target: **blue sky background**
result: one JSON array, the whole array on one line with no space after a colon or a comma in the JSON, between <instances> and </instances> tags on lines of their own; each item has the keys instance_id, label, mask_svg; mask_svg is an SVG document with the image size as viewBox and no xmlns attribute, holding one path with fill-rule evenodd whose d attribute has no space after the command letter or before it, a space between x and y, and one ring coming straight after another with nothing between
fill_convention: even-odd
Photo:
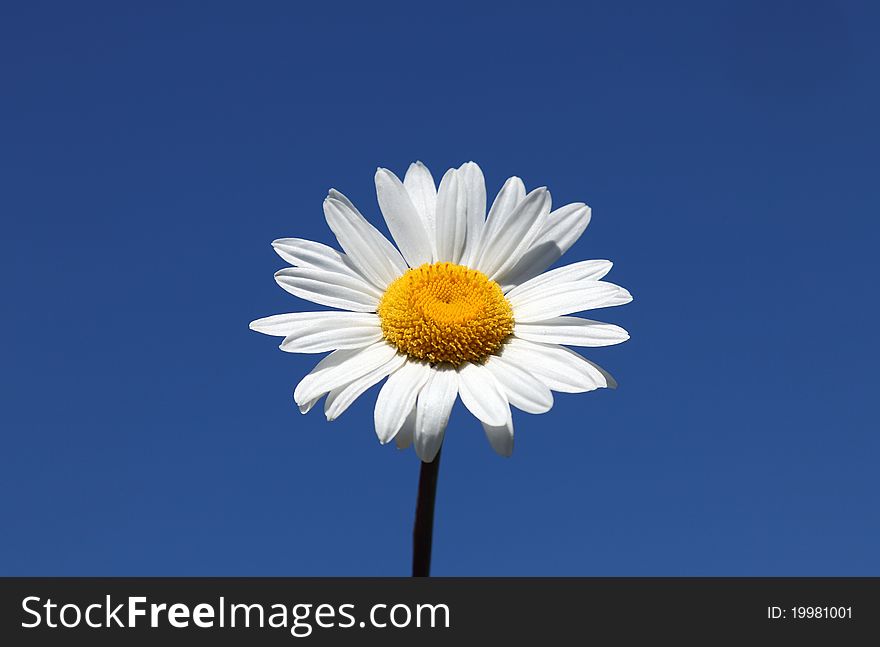
<instances>
[{"instance_id":1,"label":"blue sky background","mask_svg":"<svg viewBox=\"0 0 880 647\"><path fill-rule=\"evenodd\" d=\"M0 374L0 575L407 575L418 463L414 453L378 445L371 425L375 388L332 425L317 411L301 417L290 392L318 358L278 352L277 340L248 331L249 320L309 307L276 287L271 274L284 265L268 245L273 238L294 236L334 242L320 210L327 188L338 187L379 224L372 177L379 164L402 173L410 161L422 158L436 173L471 159L483 166L492 195L509 174L551 189L556 204L582 200L593 206L593 224L565 259L610 258L616 263L610 279L631 289L636 301L598 317L626 326L633 338L622 346L584 351L618 377L619 391L557 396L555 409L543 416L516 415L517 449L509 461L493 455L478 425L457 404L445 445L438 497L434 573L445 575L880 575L880 471L878 467L878 161L880 109L878 11L870 2L470 3L4 3L0 12L0 276L3 305Z\"/></svg>"}]
</instances>

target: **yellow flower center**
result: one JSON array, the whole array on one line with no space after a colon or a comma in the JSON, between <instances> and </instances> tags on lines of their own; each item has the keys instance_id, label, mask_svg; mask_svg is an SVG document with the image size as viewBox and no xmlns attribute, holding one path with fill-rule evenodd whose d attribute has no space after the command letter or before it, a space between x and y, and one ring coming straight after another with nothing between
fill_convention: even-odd
<instances>
[{"instance_id":1,"label":"yellow flower center","mask_svg":"<svg viewBox=\"0 0 880 647\"><path fill-rule=\"evenodd\" d=\"M512 308L503 294L499 285L480 272L463 266L444 262L424 265L409 270L389 286L379 303L378 312L384 337L401 351L413 357L436 363L444 362L456 365L466 362L480 362L496 351L513 331L514 324Z\"/></svg>"}]
</instances>

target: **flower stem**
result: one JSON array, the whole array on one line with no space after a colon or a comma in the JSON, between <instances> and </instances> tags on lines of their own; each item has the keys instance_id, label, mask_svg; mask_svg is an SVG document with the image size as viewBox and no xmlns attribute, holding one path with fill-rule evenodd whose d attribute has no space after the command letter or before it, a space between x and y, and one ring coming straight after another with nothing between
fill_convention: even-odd
<instances>
[{"instance_id":1,"label":"flower stem","mask_svg":"<svg viewBox=\"0 0 880 647\"><path fill-rule=\"evenodd\" d=\"M433 461L429 463L425 462L421 463L417 502L413 535L413 550L412 573L413 577L430 577L433 526L436 491L440 459L439 450Z\"/></svg>"}]
</instances>

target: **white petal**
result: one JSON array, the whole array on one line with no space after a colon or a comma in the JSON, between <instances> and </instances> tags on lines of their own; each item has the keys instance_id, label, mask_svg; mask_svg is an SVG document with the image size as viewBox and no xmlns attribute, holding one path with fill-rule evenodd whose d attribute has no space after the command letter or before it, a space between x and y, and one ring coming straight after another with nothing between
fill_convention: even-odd
<instances>
[{"instance_id":1,"label":"white petal","mask_svg":"<svg viewBox=\"0 0 880 647\"><path fill-rule=\"evenodd\" d=\"M334 371L350 359L361 353L363 349L344 349L334 351L322 359L300 382L294 390L294 399L303 414L311 409L314 405L329 389L315 393L312 392L311 385L320 380ZM306 393L310 397L302 397Z\"/></svg>"},{"instance_id":2,"label":"white petal","mask_svg":"<svg viewBox=\"0 0 880 647\"><path fill-rule=\"evenodd\" d=\"M614 377L608 372L604 369L593 362L585 359L585 361L589 364L595 369L603 376L606 381L607 388L612 389L618 389L618 384Z\"/></svg>"},{"instance_id":3,"label":"white petal","mask_svg":"<svg viewBox=\"0 0 880 647\"><path fill-rule=\"evenodd\" d=\"M467 231L466 194L460 184L458 173L455 169L449 169L441 180L438 191L435 216L437 257L437 261L444 261L459 264L465 248Z\"/></svg>"},{"instance_id":4,"label":"white petal","mask_svg":"<svg viewBox=\"0 0 880 647\"><path fill-rule=\"evenodd\" d=\"M378 316L365 314L363 321L340 322L338 317L315 319L301 323L296 329L284 337L279 348L288 353L324 353L341 348L363 348L382 339L382 330L379 326ZM325 314L334 315L360 314L361 313L334 312ZM375 320L368 319L375 316Z\"/></svg>"},{"instance_id":5,"label":"white petal","mask_svg":"<svg viewBox=\"0 0 880 647\"><path fill-rule=\"evenodd\" d=\"M324 244L309 240L293 238L285 238L273 241L272 246L281 258L292 265L302 267L306 267L356 276L363 279L353 263L343 254ZM375 290L381 294L375 286L371 286Z\"/></svg>"},{"instance_id":6,"label":"white petal","mask_svg":"<svg viewBox=\"0 0 880 647\"><path fill-rule=\"evenodd\" d=\"M384 364L360 377L353 380L347 384L330 391L325 402L325 414L328 421L332 421L339 417L355 400L367 390L403 365L406 361L406 356L402 354L396 354Z\"/></svg>"},{"instance_id":7,"label":"white petal","mask_svg":"<svg viewBox=\"0 0 880 647\"><path fill-rule=\"evenodd\" d=\"M306 414L314 407L324 394L314 398L302 404L298 405L299 410L301 414Z\"/></svg>"},{"instance_id":8,"label":"white petal","mask_svg":"<svg viewBox=\"0 0 880 647\"><path fill-rule=\"evenodd\" d=\"M414 433L414 443L416 452L420 459L425 462L433 461L442 444L443 438L450 414L458 392L458 376L455 370L444 368L435 368L427 382L420 392L417 400L416 415L416 423Z\"/></svg>"},{"instance_id":9,"label":"white petal","mask_svg":"<svg viewBox=\"0 0 880 647\"><path fill-rule=\"evenodd\" d=\"M616 325L575 317L562 316L547 320L531 323L516 323L514 330L514 335L522 339L538 342L588 347L598 347L618 344L630 338L626 330Z\"/></svg>"},{"instance_id":10,"label":"white petal","mask_svg":"<svg viewBox=\"0 0 880 647\"><path fill-rule=\"evenodd\" d=\"M327 222L348 257L366 279L382 290L407 269L406 263L396 248L374 227L368 222L344 195L332 189L324 202L324 211Z\"/></svg>"},{"instance_id":11,"label":"white petal","mask_svg":"<svg viewBox=\"0 0 880 647\"><path fill-rule=\"evenodd\" d=\"M525 367L521 367L505 358L503 349L501 355L494 355L489 357L484 365L493 374L503 389L510 404L515 407L528 413L537 414L545 413L551 409L553 404L553 396L549 388L541 381L530 373Z\"/></svg>"},{"instance_id":12,"label":"white petal","mask_svg":"<svg viewBox=\"0 0 880 647\"><path fill-rule=\"evenodd\" d=\"M381 340L383 336L380 329L373 327L350 327L337 330L317 330L313 329L307 334L287 336L278 347L283 351L293 353L321 353L339 349L351 349L362 348Z\"/></svg>"},{"instance_id":13,"label":"white petal","mask_svg":"<svg viewBox=\"0 0 880 647\"><path fill-rule=\"evenodd\" d=\"M538 294L542 293L545 287L549 284L583 280L600 280L611 270L612 262L605 260L585 260L560 267L541 274L507 291L506 295L508 299L522 297L533 293Z\"/></svg>"},{"instance_id":14,"label":"white petal","mask_svg":"<svg viewBox=\"0 0 880 647\"><path fill-rule=\"evenodd\" d=\"M460 190L465 194L467 229L467 238L464 252L461 258L464 261L470 258L472 254L476 252L481 243L486 219L486 190L484 176L479 166L473 162L469 162L459 167L458 174L460 181Z\"/></svg>"},{"instance_id":15,"label":"white petal","mask_svg":"<svg viewBox=\"0 0 880 647\"><path fill-rule=\"evenodd\" d=\"M542 321L562 315L593 309L622 305L631 302L632 298L628 291L621 287L607 282L587 280L562 283L553 283L545 287L540 294L531 294L508 299L514 312L514 318L516 323Z\"/></svg>"},{"instance_id":16,"label":"white petal","mask_svg":"<svg viewBox=\"0 0 880 647\"><path fill-rule=\"evenodd\" d=\"M518 261L529 247L540 228L540 222L549 212L551 204L550 193L544 188L539 188L529 193L507 218L499 218L487 221L482 245L484 252L475 266L492 280L502 275Z\"/></svg>"},{"instance_id":17,"label":"white petal","mask_svg":"<svg viewBox=\"0 0 880 647\"><path fill-rule=\"evenodd\" d=\"M495 452L504 457L509 457L512 455L514 443L514 432L512 418L508 418L505 424L498 426L493 426L483 423L483 429L491 446Z\"/></svg>"},{"instance_id":18,"label":"white petal","mask_svg":"<svg viewBox=\"0 0 880 647\"><path fill-rule=\"evenodd\" d=\"M390 361L397 352L396 348L382 341L362 349L344 350L335 351L322 360L297 386L294 392L294 400L300 405L353 381Z\"/></svg>"},{"instance_id":19,"label":"white petal","mask_svg":"<svg viewBox=\"0 0 880 647\"><path fill-rule=\"evenodd\" d=\"M503 286L515 285L528 280L543 272L554 263L576 242L588 225L591 217L591 209L583 203L572 203L551 211L542 224L541 229L529 248L515 266L497 279Z\"/></svg>"},{"instance_id":20,"label":"white petal","mask_svg":"<svg viewBox=\"0 0 880 647\"><path fill-rule=\"evenodd\" d=\"M431 375L432 370L426 362L409 361L391 375L378 394L374 410L374 423L376 432L380 442L384 444L390 441L400 430L409 414L414 410L418 394Z\"/></svg>"},{"instance_id":21,"label":"white petal","mask_svg":"<svg viewBox=\"0 0 880 647\"><path fill-rule=\"evenodd\" d=\"M269 335L286 337L280 347L283 351L307 353L325 352L342 348L357 348L366 346L382 338L382 334L378 316L374 314L349 312L324 311L281 314L259 319L250 323L250 329Z\"/></svg>"},{"instance_id":22,"label":"white petal","mask_svg":"<svg viewBox=\"0 0 880 647\"><path fill-rule=\"evenodd\" d=\"M495 426L503 425L510 416L510 408L505 394L492 373L484 365L469 363L465 363L458 368L459 382L459 394L464 405L477 419L486 424Z\"/></svg>"},{"instance_id":23,"label":"white petal","mask_svg":"<svg viewBox=\"0 0 880 647\"><path fill-rule=\"evenodd\" d=\"M503 228L499 223L506 221L515 209L525 198L526 193L525 188L520 178L514 176L507 180L497 195L489 211L481 240L474 248L470 249L470 254L465 264L471 267L476 267L480 258L485 252L486 247L490 242L489 238L490 234Z\"/></svg>"},{"instance_id":24,"label":"white petal","mask_svg":"<svg viewBox=\"0 0 880 647\"><path fill-rule=\"evenodd\" d=\"M552 390L571 393L579 393L609 386L606 378L595 366L576 353L561 346L537 343L514 338L508 341L504 349L504 359L516 364L528 370Z\"/></svg>"},{"instance_id":25,"label":"white petal","mask_svg":"<svg viewBox=\"0 0 880 647\"><path fill-rule=\"evenodd\" d=\"M275 281L286 291L298 297L320 304L356 312L376 312L379 300L374 291L363 281L352 276L310 268L295 267L282 269L275 274Z\"/></svg>"},{"instance_id":26,"label":"white petal","mask_svg":"<svg viewBox=\"0 0 880 647\"><path fill-rule=\"evenodd\" d=\"M436 257L435 220L436 199L437 193L434 180L428 168L422 162L418 161L410 165L405 176L403 183L415 207L421 218L429 240L433 257Z\"/></svg>"},{"instance_id":27,"label":"white petal","mask_svg":"<svg viewBox=\"0 0 880 647\"><path fill-rule=\"evenodd\" d=\"M418 211L404 185L395 174L386 169L381 168L376 171L375 180L378 202L389 230L398 246L402 255L410 267L417 267L432 260L433 252L430 238L425 227L425 221Z\"/></svg>"},{"instance_id":28,"label":"white petal","mask_svg":"<svg viewBox=\"0 0 880 647\"><path fill-rule=\"evenodd\" d=\"M416 422L416 406L414 406L406 417L404 422L399 431L395 437L396 444L399 449L405 449L409 447L413 441Z\"/></svg>"}]
</instances>

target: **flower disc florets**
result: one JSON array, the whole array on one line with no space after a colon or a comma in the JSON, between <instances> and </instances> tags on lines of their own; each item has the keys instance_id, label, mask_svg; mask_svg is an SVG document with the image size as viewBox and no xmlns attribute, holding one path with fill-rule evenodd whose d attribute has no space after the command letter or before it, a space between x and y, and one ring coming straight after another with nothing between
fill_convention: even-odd
<instances>
[{"instance_id":1,"label":"flower disc florets","mask_svg":"<svg viewBox=\"0 0 880 647\"><path fill-rule=\"evenodd\" d=\"M423 265L409 270L388 287L378 306L378 312L384 337L401 351L413 357L435 363L461 364L465 362L480 362L498 350L504 341L513 332L514 322L512 309L498 284L479 271L459 265L444 262Z\"/></svg>"}]
</instances>

